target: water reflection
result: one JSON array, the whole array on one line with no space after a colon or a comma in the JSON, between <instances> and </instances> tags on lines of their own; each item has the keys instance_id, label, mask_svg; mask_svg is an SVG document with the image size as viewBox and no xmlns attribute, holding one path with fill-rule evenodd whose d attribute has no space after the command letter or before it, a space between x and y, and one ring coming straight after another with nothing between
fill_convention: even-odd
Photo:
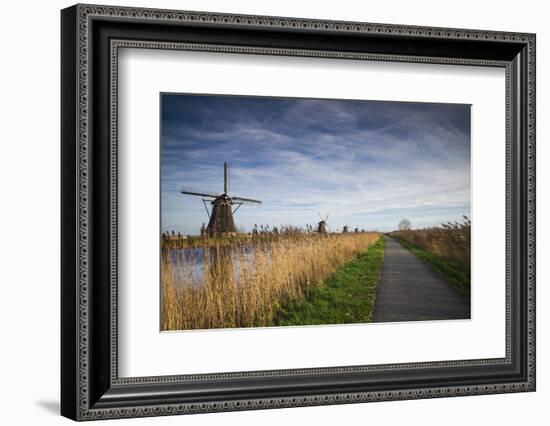
<instances>
[{"instance_id":1,"label":"water reflection","mask_svg":"<svg viewBox=\"0 0 550 426\"><path fill-rule=\"evenodd\" d=\"M170 249L165 252L163 256L168 256L177 285L181 287L184 283L193 287L202 287L205 283L205 274L208 273L220 277L232 275L238 280L240 270L244 267L251 266L255 260L255 254L259 249L253 245L240 245L238 246L200 247L193 247L178 249Z\"/></svg>"}]
</instances>

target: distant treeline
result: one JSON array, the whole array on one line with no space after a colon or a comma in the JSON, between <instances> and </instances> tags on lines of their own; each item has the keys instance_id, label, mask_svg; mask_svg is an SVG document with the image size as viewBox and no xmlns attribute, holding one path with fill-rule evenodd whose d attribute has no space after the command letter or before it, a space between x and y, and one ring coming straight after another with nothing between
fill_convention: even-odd
<instances>
[{"instance_id":1,"label":"distant treeline","mask_svg":"<svg viewBox=\"0 0 550 426\"><path fill-rule=\"evenodd\" d=\"M271 227L268 225L254 225L252 231L247 233L228 233L217 235L209 235L205 228L201 228L201 235L184 235L179 232L171 231L167 231L161 234L162 247L172 249L192 247L199 247L218 245L231 245L259 241L273 241L282 238L298 238L318 234L317 229L310 225L300 226L284 225ZM354 233L365 233L366 231L355 228Z\"/></svg>"}]
</instances>

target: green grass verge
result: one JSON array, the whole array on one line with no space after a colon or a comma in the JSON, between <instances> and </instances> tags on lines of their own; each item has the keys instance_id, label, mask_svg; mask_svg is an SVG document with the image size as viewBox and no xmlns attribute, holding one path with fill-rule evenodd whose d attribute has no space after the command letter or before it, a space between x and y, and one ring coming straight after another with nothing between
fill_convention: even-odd
<instances>
[{"instance_id":1,"label":"green grass verge","mask_svg":"<svg viewBox=\"0 0 550 426\"><path fill-rule=\"evenodd\" d=\"M355 260L351 261L340 268L331 276L309 291L308 295L303 299L289 304L283 308L275 321L275 325L283 326L298 325L336 324L349 323L368 322L372 320L376 285L379 283L384 254L385 238L380 238L377 242Z\"/></svg>"},{"instance_id":2,"label":"green grass verge","mask_svg":"<svg viewBox=\"0 0 550 426\"><path fill-rule=\"evenodd\" d=\"M462 294L466 296L470 296L470 270L465 266L458 263L446 260L428 252L419 247L399 238L394 237L399 243L427 264L438 274L457 289Z\"/></svg>"}]
</instances>

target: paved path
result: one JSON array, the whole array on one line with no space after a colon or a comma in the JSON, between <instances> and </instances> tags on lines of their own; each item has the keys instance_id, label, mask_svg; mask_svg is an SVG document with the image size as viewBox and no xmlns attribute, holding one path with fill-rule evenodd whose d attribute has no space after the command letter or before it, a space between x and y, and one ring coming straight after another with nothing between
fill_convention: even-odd
<instances>
[{"instance_id":1,"label":"paved path","mask_svg":"<svg viewBox=\"0 0 550 426\"><path fill-rule=\"evenodd\" d=\"M454 287L447 283L418 258L392 238L384 237L386 241L383 265L381 275L381 281L377 288L374 312L374 322L409 321L453 319L470 319L470 307L469 298L462 296Z\"/></svg>"}]
</instances>

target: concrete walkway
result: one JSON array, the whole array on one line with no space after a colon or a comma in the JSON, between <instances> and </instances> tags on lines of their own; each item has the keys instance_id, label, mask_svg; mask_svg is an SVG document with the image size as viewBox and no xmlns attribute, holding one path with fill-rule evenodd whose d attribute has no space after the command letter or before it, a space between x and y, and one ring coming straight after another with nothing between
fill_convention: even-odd
<instances>
[{"instance_id":1,"label":"concrete walkway","mask_svg":"<svg viewBox=\"0 0 550 426\"><path fill-rule=\"evenodd\" d=\"M470 319L470 303L469 298L462 296L453 286L446 282L427 265L393 239L385 236L386 241L384 259L381 274L381 281L377 288L374 312L374 322L411 321L457 319Z\"/></svg>"}]
</instances>

